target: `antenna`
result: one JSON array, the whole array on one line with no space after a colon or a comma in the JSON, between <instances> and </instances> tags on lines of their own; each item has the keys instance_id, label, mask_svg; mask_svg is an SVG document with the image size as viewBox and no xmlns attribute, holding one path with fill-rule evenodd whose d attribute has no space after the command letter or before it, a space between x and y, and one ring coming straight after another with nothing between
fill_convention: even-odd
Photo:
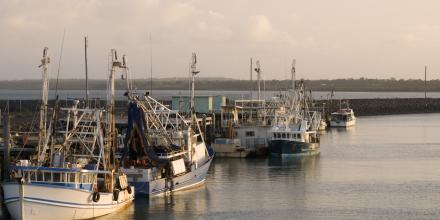
<instances>
[{"instance_id":1,"label":"antenna","mask_svg":"<svg viewBox=\"0 0 440 220\"><path fill-rule=\"evenodd\" d=\"M59 59L58 64L57 76L56 81L55 96L59 95L58 94L58 88L59 78L61 63L63 51L64 41L65 37L66 29L64 28L62 40L61 46Z\"/></svg>"},{"instance_id":2,"label":"antenna","mask_svg":"<svg viewBox=\"0 0 440 220\"><path fill-rule=\"evenodd\" d=\"M257 73L258 87L258 100L262 99L261 98L261 72L260 63L258 59L256 62L256 68L253 70Z\"/></svg>"},{"instance_id":3,"label":"antenna","mask_svg":"<svg viewBox=\"0 0 440 220\"><path fill-rule=\"evenodd\" d=\"M84 42L85 58L85 78L86 94L86 107L89 108L89 99L88 82L88 63L87 54L88 42L88 38L86 35L84 38Z\"/></svg>"}]
</instances>

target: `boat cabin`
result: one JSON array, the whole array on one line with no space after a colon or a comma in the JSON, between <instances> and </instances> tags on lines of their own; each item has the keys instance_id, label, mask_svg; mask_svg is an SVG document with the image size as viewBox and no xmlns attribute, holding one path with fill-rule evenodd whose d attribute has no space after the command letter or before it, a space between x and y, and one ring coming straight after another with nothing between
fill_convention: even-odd
<instances>
[{"instance_id":1,"label":"boat cabin","mask_svg":"<svg viewBox=\"0 0 440 220\"><path fill-rule=\"evenodd\" d=\"M339 110L331 114L331 120L334 121L350 121L354 119L354 114L352 109L339 109Z\"/></svg>"},{"instance_id":2,"label":"boat cabin","mask_svg":"<svg viewBox=\"0 0 440 220\"><path fill-rule=\"evenodd\" d=\"M283 130L281 131L272 131L272 135L271 140L283 140L301 142L308 143L312 143L319 142L319 134L314 131L306 131L308 132L300 131L287 131Z\"/></svg>"},{"instance_id":3,"label":"boat cabin","mask_svg":"<svg viewBox=\"0 0 440 220\"><path fill-rule=\"evenodd\" d=\"M86 170L79 168L56 168L50 167L28 166L14 166L10 169L18 175L15 176L21 176L25 182L34 184L35 185L50 185L69 188L88 190L92 190L92 186L97 183L97 175L106 173L111 174L111 172L107 171Z\"/></svg>"}]
</instances>

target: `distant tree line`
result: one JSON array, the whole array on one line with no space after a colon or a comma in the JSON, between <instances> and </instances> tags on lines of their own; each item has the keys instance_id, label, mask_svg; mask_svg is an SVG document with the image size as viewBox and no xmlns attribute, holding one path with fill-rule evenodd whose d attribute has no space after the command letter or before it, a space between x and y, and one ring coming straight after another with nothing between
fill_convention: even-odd
<instances>
[{"instance_id":1,"label":"distant tree line","mask_svg":"<svg viewBox=\"0 0 440 220\"><path fill-rule=\"evenodd\" d=\"M306 86L314 91L329 91L333 90L338 91L424 91L425 87L424 81L419 79L407 79L409 80L390 78L392 79L376 79L361 78L357 79L343 79L321 80L305 80ZM228 79L224 78L200 78L196 80L196 90L236 90L247 91L252 89L257 90L257 81ZM189 83L188 79L180 78L168 78L164 79L153 79L153 90L185 90L189 88ZM0 89L37 90L41 88L41 80L14 80L12 81L0 81ZM85 83L83 79L60 79L58 85L59 90L78 90L85 89ZM273 91L285 90L291 87L291 82L288 80L268 80L261 84L261 90L265 89ZM88 82L89 90L105 90L107 87L107 81L93 79ZM150 89L150 81L143 79L134 79L133 86L139 90L146 90ZM427 91L440 91L440 80L431 80L427 82ZM125 89L126 81L120 79L116 81L116 88L121 90ZM55 89L56 80L50 80L50 89Z\"/></svg>"}]
</instances>

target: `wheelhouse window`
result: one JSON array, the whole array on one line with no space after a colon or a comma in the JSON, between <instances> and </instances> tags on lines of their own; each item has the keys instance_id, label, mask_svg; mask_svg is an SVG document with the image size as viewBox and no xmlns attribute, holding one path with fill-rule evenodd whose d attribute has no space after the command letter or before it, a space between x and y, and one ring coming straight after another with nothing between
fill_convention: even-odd
<instances>
[{"instance_id":1,"label":"wheelhouse window","mask_svg":"<svg viewBox=\"0 0 440 220\"><path fill-rule=\"evenodd\" d=\"M52 177L53 181L54 182L61 182L61 177L60 173L53 173L53 179Z\"/></svg>"},{"instance_id":2,"label":"wheelhouse window","mask_svg":"<svg viewBox=\"0 0 440 220\"><path fill-rule=\"evenodd\" d=\"M246 131L246 136L249 137L254 137L255 136L255 132L253 131Z\"/></svg>"}]
</instances>

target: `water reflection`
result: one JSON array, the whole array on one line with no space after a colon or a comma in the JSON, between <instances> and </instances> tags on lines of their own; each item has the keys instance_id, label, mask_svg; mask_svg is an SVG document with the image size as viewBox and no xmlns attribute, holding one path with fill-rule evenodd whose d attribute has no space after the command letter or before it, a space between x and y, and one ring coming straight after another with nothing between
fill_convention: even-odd
<instances>
[{"instance_id":1,"label":"water reflection","mask_svg":"<svg viewBox=\"0 0 440 220\"><path fill-rule=\"evenodd\" d=\"M353 127L345 127L347 128L341 127L332 127L326 130L329 133L335 133L333 132L340 133L347 133L354 132L356 130L356 126L351 126Z\"/></svg>"}]
</instances>

